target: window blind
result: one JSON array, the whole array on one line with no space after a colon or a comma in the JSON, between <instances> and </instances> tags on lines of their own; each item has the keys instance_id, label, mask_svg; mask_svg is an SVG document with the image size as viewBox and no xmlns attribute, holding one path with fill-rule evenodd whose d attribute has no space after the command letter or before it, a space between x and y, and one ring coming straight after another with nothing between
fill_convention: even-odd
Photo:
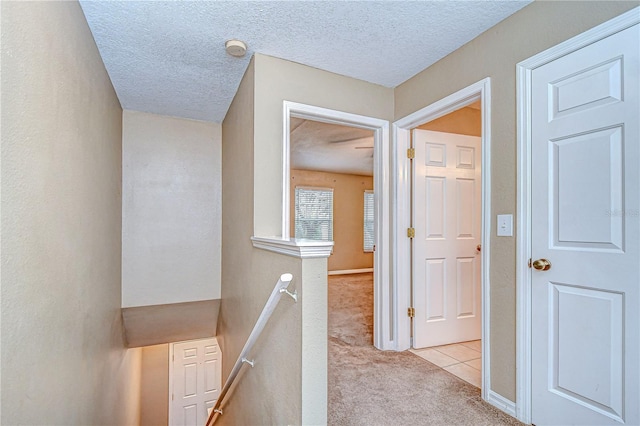
<instances>
[{"instance_id":1,"label":"window blind","mask_svg":"<svg viewBox=\"0 0 640 426\"><path fill-rule=\"evenodd\" d=\"M328 241L333 241L333 189L301 187L296 187L295 192L295 238Z\"/></svg>"},{"instance_id":2,"label":"window blind","mask_svg":"<svg viewBox=\"0 0 640 426\"><path fill-rule=\"evenodd\" d=\"M374 241L374 195L373 191L366 190L364 194L364 251L373 251Z\"/></svg>"}]
</instances>

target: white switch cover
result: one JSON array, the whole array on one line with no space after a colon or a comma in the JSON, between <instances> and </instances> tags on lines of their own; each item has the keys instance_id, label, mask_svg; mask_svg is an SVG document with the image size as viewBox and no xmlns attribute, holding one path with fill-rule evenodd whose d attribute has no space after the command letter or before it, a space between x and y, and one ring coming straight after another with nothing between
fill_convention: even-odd
<instances>
[{"instance_id":1,"label":"white switch cover","mask_svg":"<svg viewBox=\"0 0 640 426\"><path fill-rule=\"evenodd\" d=\"M513 236L513 215L509 214L502 215L497 215L497 236Z\"/></svg>"}]
</instances>

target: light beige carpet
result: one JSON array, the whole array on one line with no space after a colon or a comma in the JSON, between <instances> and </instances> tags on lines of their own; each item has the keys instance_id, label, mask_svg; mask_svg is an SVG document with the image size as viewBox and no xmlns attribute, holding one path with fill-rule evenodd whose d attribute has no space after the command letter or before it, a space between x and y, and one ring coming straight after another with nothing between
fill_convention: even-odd
<instances>
[{"instance_id":1,"label":"light beige carpet","mask_svg":"<svg viewBox=\"0 0 640 426\"><path fill-rule=\"evenodd\" d=\"M335 425L521 425L523 424L481 400L479 389L438 367L409 352L397 352L379 351L372 346L373 318L373 285L372 274L329 276L329 387L328 424Z\"/></svg>"}]
</instances>

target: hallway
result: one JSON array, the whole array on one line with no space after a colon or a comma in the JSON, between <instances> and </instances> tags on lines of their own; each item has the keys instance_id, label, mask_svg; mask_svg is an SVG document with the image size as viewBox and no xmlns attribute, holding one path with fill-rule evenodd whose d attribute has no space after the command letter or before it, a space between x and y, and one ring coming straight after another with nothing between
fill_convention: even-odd
<instances>
[{"instance_id":1,"label":"hallway","mask_svg":"<svg viewBox=\"0 0 640 426\"><path fill-rule=\"evenodd\" d=\"M328 276L329 317L328 424L336 425L520 425L521 423L481 400L479 389L409 351L401 352L379 351L373 347L373 273L361 274Z\"/></svg>"}]
</instances>

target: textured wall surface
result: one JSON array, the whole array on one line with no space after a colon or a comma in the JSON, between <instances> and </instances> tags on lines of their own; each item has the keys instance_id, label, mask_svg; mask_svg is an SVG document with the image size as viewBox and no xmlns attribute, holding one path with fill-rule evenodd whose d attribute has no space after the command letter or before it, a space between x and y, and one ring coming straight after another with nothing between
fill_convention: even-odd
<instances>
[{"instance_id":1,"label":"textured wall surface","mask_svg":"<svg viewBox=\"0 0 640 426\"><path fill-rule=\"evenodd\" d=\"M481 129L482 125L481 118L481 111L470 107L465 107L432 121L417 127L421 129L473 136L481 136Z\"/></svg>"},{"instance_id":2,"label":"textured wall surface","mask_svg":"<svg viewBox=\"0 0 640 426\"><path fill-rule=\"evenodd\" d=\"M169 344L161 344L142 348L141 374L140 397L140 426L168 426L169 382Z\"/></svg>"},{"instance_id":3,"label":"textured wall surface","mask_svg":"<svg viewBox=\"0 0 640 426\"><path fill-rule=\"evenodd\" d=\"M491 131L492 137L492 200L492 216L516 212L516 74L515 67L517 63L565 40L637 6L637 2L590 1L584 2L534 2L395 89L395 118L399 119L486 77L491 77L492 115ZM492 390L511 400L515 400L515 315L516 303L515 280L515 238L497 237L493 234L491 238L491 378Z\"/></svg>"},{"instance_id":4,"label":"textured wall surface","mask_svg":"<svg viewBox=\"0 0 640 426\"><path fill-rule=\"evenodd\" d=\"M333 188L333 226L334 246L332 255L328 259L328 271L369 268L373 268L373 252L364 252L363 246L364 242L364 190L373 190L373 180L372 176L366 176L299 170L291 170L290 200L291 204L291 236L295 235L295 186L303 186Z\"/></svg>"},{"instance_id":5,"label":"textured wall surface","mask_svg":"<svg viewBox=\"0 0 640 426\"><path fill-rule=\"evenodd\" d=\"M300 260L252 248L251 238L253 229L253 159L254 129L253 125L254 67L252 63L248 68L223 125L223 160L222 179L223 189L222 297L218 325L218 338L223 356L223 382L227 377L281 273L292 272L294 279L289 288L301 291L302 269ZM302 304L284 299L279 304L251 354L256 361L254 368L246 368L238 377L234 393L219 420L220 424L234 425L247 424L301 424L301 322Z\"/></svg>"},{"instance_id":6,"label":"textured wall surface","mask_svg":"<svg viewBox=\"0 0 640 426\"><path fill-rule=\"evenodd\" d=\"M223 123L223 217L222 296L218 338L222 340L224 377L228 373L280 273L293 272L295 285L302 299L293 306L284 301L278 307L261 340L263 344L255 349L256 357L263 359L264 366L253 369L241 378L237 391L222 419L225 424L321 424L326 422L327 340L326 259L298 259L253 249L250 239L254 232L258 236L273 236L281 231L282 205L282 103L284 99L375 117L390 118L393 113L393 93L390 89L274 58L255 55ZM242 410L250 404L254 409ZM226 416L231 410L234 416Z\"/></svg>"},{"instance_id":7,"label":"textured wall surface","mask_svg":"<svg viewBox=\"0 0 640 426\"><path fill-rule=\"evenodd\" d=\"M123 307L155 305L195 301L220 298L221 206L221 125L130 111L123 111L123 174L122 263Z\"/></svg>"},{"instance_id":8,"label":"textured wall surface","mask_svg":"<svg viewBox=\"0 0 640 426\"><path fill-rule=\"evenodd\" d=\"M140 349L124 349L120 311L121 295L121 153L122 111L79 5L75 2L2 2L2 124L2 299L1 303L2 333L2 424L135 425L139 419Z\"/></svg>"}]
</instances>

